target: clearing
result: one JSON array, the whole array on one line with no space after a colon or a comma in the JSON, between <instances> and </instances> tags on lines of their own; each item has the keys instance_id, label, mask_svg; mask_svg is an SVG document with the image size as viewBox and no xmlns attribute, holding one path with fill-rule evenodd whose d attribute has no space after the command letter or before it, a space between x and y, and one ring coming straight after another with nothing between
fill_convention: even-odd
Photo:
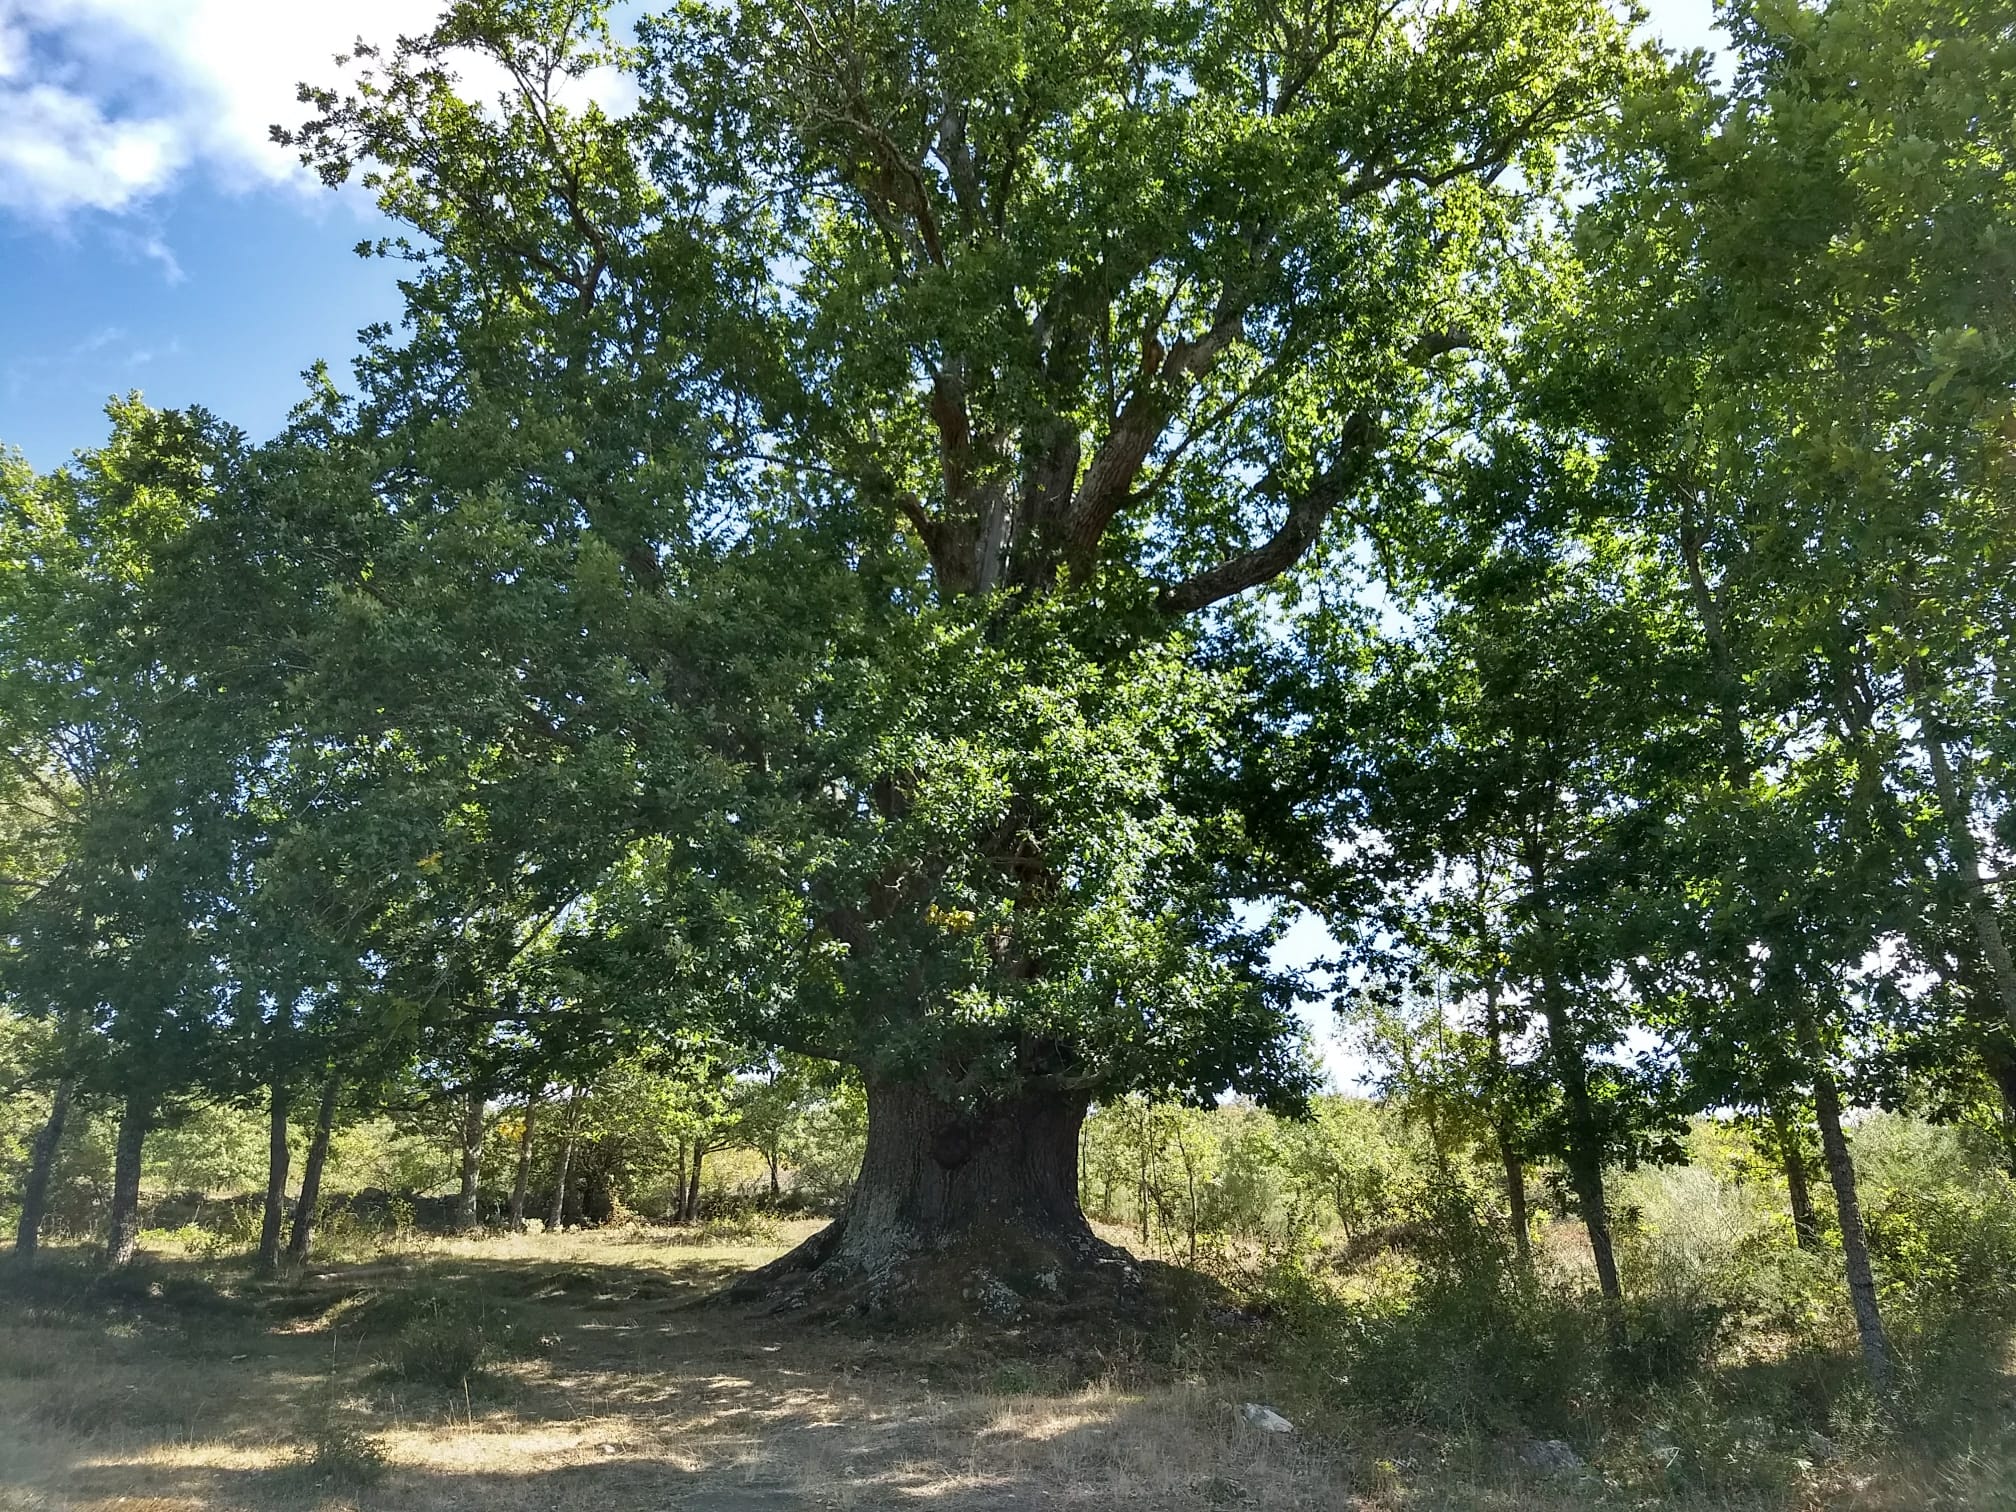
<instances>
[{"instance_id":1,"label":"clearing","mask_svg":"<svg viewBox=\"0 0 2016 1512\"><path fill-rule=\"evenodd\" d=\"M1520 1464L1521 1443L1480 1434L1454 1442L1302 1416L1251 1337L1180 1327L1139 1344L1026 1338L976 1330L890 1339L744 1312L703 1299L810 1231L796 1223L760 1243L682 1243L662 1230L415 1242L363 1261L325 1263L279 1283L249 1283L242 1269L196 1259L155 1259L126 1274L103 1278L58 1252L33 1271L0 1271L0 1512L185 1512L227 1508L373 1512L678 1509L901 1508L970 1512L1047 1507L1549 1509L1639 1505L1591 1471L1541 1471ZM1984 1460L1973 1467L1818 1466L1796 1501L1678 1499L1669 1506L1989 1507L2016 1482ZM1278 1404L1299 1422L1294 1434L1264 1433L1238 1420L1240 1401Z\"/></svg>"}]
</instances>

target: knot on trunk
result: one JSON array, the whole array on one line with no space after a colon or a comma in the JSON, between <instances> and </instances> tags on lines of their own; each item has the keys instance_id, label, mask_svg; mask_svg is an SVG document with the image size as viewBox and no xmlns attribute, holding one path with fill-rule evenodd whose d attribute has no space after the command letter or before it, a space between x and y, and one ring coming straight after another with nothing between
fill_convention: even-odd
<instances>
[{"instance_id":1,"label":"knot on trunk","mask_svg":"<svg viewBox=\"0 0 2016 1512\"><path fill-rule=\"evenodd\" d=\"M931 1154L935 1164L945 1171L953 1171L968 1163L985 1143L985 1132L971 1121L963 1119L941 1126L931 1140Z\"/></svg>"}]
</instances>

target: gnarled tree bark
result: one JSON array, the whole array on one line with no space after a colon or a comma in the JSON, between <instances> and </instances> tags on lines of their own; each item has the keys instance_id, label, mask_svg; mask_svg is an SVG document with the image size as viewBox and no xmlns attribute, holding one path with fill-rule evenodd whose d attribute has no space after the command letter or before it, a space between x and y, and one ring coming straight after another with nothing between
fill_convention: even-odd
<instances>
[{"instance_id":1,"label":"gnarled tree bark","mask_svg":"<svg viewBox=\"0 0 2016 1512\"><path fill-rule=\"evenodd\" d=\"M962 1107L914 1084L872 1078L867 1085L868 1133L863 1165L847 1209L833 1225L736 1287L739 1296L760 1296L807 1272L819 1288L839 1286L861 1311L927 1313L935 1301L1010 1318L1026 1304L1079 1300L1095 1294L1110 1300L1137 1278L1131 1263L1094 1234L1078 1203L1077 1143L1090 1100L1082 1093L1031 1088L980 1108Z\"/></svg>"}]
</instances>

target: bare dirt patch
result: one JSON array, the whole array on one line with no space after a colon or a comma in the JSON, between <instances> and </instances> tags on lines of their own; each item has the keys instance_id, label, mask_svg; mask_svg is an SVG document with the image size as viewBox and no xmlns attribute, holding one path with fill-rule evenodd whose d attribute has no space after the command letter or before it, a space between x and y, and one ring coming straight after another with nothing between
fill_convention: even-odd
<instances>
[{"instance_id":1,"label":"bare dirt patch","mask_svg":"<svg viewBox=\"0 0 2016 1512\"><path fill-rule=\"evenodd\" d=\"M1150 1380L1140 1363L1088 1354L1057 1363L1018 1349L1012 1336L943 1332L888 1341L857 1331L761 1319L710 1298L782 1245L694 1247L639 1234L444 1242L362 1265L326 1265L269 1288L186 1264L155 1264L144 1283L103 1292L54 1261L71 1285L40 1283L9 1298L0 1366L0 1508L411 1509L705 1508L728 1512L791 1507L979 1509L1106 1505L1335 1507L1349 1490L1346 1462L1320 1443L1267 1441L1242 1429L1203 1378ZM434 1373L406 1358L432 1350L447 1365Z\"/></svg>"}]
</instances>

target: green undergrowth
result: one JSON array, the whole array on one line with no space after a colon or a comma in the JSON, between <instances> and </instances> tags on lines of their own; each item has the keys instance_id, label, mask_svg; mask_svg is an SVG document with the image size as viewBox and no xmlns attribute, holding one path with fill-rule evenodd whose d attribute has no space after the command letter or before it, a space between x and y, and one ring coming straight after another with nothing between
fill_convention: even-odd
<instances>
[{"instance_id":1,"label":"green undergrowth","mask_svg":"<svg viewBox=\"0 0 2016 1512\"><path fill-rule=\"evenodd\" d=\"M1237 1276L1248 1310L1264 1318L1270 1374L1296 1421L1342 1441L1371 1434L1432 1445L1445 1457L1468 1445L1514 1458L1537 1443L1559 1440L1574 1451L1593 1506L1661 1503L1779 1507L1811 1502L1845 1465L1915 1463L1952 1509L2002 1505L1977 1494L2016 1475L2016 1376L2009 1370L2016 1312L2007 1289L1987 1284L2010 1251L1981 1243L1968 1285L1955 1285L1946 1269L1918 1275L1888 1250L1889 1316L1903 1385L1888 1403L1871 1391L1839 1293L1837 1253L1797 1250L1763 1216L1751 1223L1714 1202L1714 1192L1639 1192L1649 1207L1674 1198L1652 1227L1638 1211L1621 1247L1628 1281L1622 1308L1605 1306L1581 1270L1543 1253L1522 1268L1501 1225L1462 1190L1425 1193L1402 1245L1340 1266L1335 1251L1304 1244ZM1950 1216L1922 1186L1911 1202L1922 1223L1945 1223ZM1879 1212L1893 1214L1886 1187L1877 1186Z\"/></svg>"}]
</instances>

